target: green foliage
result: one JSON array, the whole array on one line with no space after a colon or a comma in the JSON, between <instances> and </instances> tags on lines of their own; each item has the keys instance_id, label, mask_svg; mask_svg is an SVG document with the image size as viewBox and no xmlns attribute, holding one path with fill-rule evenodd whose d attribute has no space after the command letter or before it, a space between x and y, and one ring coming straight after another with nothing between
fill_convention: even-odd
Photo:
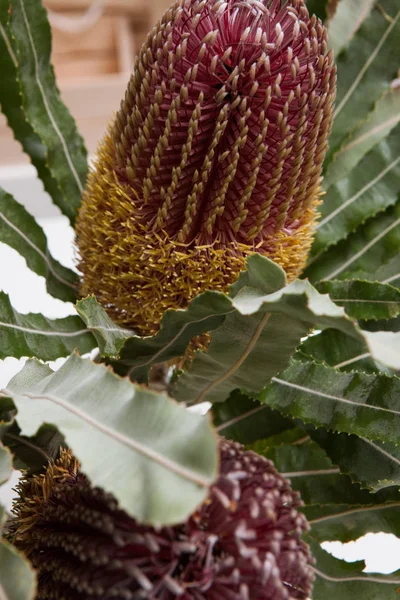
<instances>
[{"instance_id":1,"label":"green foliage","mask_svg":"<svg viewBox=\"0 0 400 600\"><path fill-rule=\"evenodd\" d=\"M207 420L171 402L168 398L122 380L105 367L72 355L58 371L54 372L47 366L32 360L12 380L2 394L12 397L18 412L18 423L24 436L35 435L45 416L47 421L57 426L80 461L83 469L94 483L114 494L121 506L141 521L155 525L178 522L190 514L206 495L208 488L216 474L217 464L216 439ZM114 410L106 410L111 405Z\"/></svg>"},{"instance_id":2,"label":"green foliage","mask_svg":"<svg viewBox=\"0 0 400 600\"><path fill-rule=\"evenodd\" d=\"M393 353L391 347L394 343L399 346L400 336L395 334L368 333L361 331L327 295L320 294L306 281L298 280L272 293L266 293L257 286L260 280L271 283L279 267L261 256L251 256L247 262L247 273L236 284L232 305L236 311L229 313L220 327L211 333L211 342L206 352L198 352L187 372L174 381L171 389L173 397L192 403L198 403L203 401L218 402L224 401L234 389L239 388L249 392L258 392L277 374L286 367L301 339L313 327L338 329L363 344L363 350L390 367L400 368L400 351ZM276 282L276 286L284 284L284 278Z\"/></svg>"},{"instance_id":3,"label":"green foliage","mask_svg":"<svg viewBox=\"0 0 400 600\"><path fill-rule=\"evenodd\" d=\"M36 593L36 578L34 572L28 563L16 549L5 541L0 539L0 597L4 600L34 600Z\"/></svg>"},{"instance_id":4,"label":"green foliage","mask_svg":"<svg viewBox=\"0 0 400 600\"><path fill-rule=\"evenodd\" d=\"M330 139L330 153L328 157L328 162L332 155L343 143L350 133L361 121L365 120L377 100L389 87L397 72L398 42L400 31L400 9L397 0L382 0L364 21L348 46L346 52L341 53L337 58L338 81L337 98L334 116L334 125Z\"/></svg>"},{"instance_id":5,"label":"green foliage","mask_svg":"<svg viewBox=\"0 0 400 600\"><path fill-rule=\"evenodd\" d=\"M348 473L354 481L358 481L364 486L375 492L386 487L400 486L400 448L394 444L375 440L373 441L344 433L338 434L319 428L309 434L323 448L334 463L340 467L341 472Z\"/></svg>"},{"instance_id":6,"label":"green foliage","mask_svg":"<svg viewBox=\"0 0 400 600\"><path fill-rule=\"evenodd\" d=\"M36 587L36 579L33 571L28 564L28 563L13 547L0 537L0 596L1 600L34 600ZM12 471L12 458L10 453L7 448L4 448L0 441L0 486L9 479ZM5 518L5 512L0 503L0 534L1 534Z\"/></svg>"},{"instance_id":7,"label":"green foliage","mask_svg":"<svg viewBox=\"0 0 400 600\"><path fill-rule=\"evenodd\" d=\"M400 408L398 402L400 391L400 378L357 372L340 372L333 368L312 362L293 360L290 366L277 377L273 378L272 383L259 394L258 399L269 406L295 418L299 418L306 423L340 432L354 433L372 440L397 443L400 423Z\"/></svg>"},{"instance_id":8,"label":"green foliage","mask_svg":"<svg viewBox=\"0 0 400 600\"><path fill-rule=\"evenodd\" d=\"M390 285L373 282L356 280L346 280L344 281L331 281L321 282L316 288L322 293L328 293L334 302L344 307L348 315L359 320L367 320L390 319L400 315L400 291Z\"/></svg>"},{"instance_id":9,"label":"green foliage","mask_svg":"<svg viewBox=\"0 0 400 600\"><path fill-rule=\"evenodd\" d=\"M365 564L339 562L319 547L323 540L351 541L370 531L386 531L400 536L400 452L399 447L400 403L400 274L398 252L400 245L400 91L392 82L397 75L400 32L399 0L308 0L306 5L329 25L330 45L337 52L338 92L330 150L324 166L324 200L306 275L316 289L305 279L286 285L284 271L263 257L254 255L228 295L210 290L194 298L185 309L166 312L157 335L142 337L115 324L93 296L77 301L77 316L52 321L39 314L21 315L12 307L6 294L0 293L0 357L34 357L46 361L78 351L83 354L98 346L99 357L108 367L85 360L73 353L58 372L38 361L30 361L0 395L0 484L9 478L12 467L36 473L57 456L61 445L69 445L93 483L111 492L138 521L160 525L183 521L203 500L217 473L217 435L236 440L271 459L301 494L311 526L308 538L317 561L313 600L329 598L379 600L392 599L400 585L400 574L371 576L362 572ZM0 104L9 124L53 200L73 225L79 207L87 170L86 152L74 122L60 98L50 61L51 39L47 17L39 0L0 0ZM31 215L10 195L0 189L0 240L18 251L32 271L45 278L48 292L60 300L76 302L80 277L51 258L44 233ZM173 368L196 337L209 332L211 341L206 351L198 351L182 373L175 369L170 386L172 397L187 404L212 401L211 420L189 412L162 395L117 376L141 382L151 381L151 368L162 362ZM0 599L34 600L36 580L28 565L3 538L0 542Z\"/></svg>"},{"instance_id":10,"label":"green foliage","mask_svg":"<svg viewBox=\"0 0 400 600\"><path fill-rule=\"evenodd\" d=\"M11 5L8 0L1 0L0 6L1 32L0 38L1 42L0 50L7 85L2 86L0 102L17 139L22 143L24 149L29 155L53 200L73 224L81 201L81 196L86 179L87 167L86 151L73 119L61 100L50 61L51 45L51 35L46 13L40 0L12 0Z\"/></svg>"},{"instance_id":11,"label":"green foliage","mask_svg":"<svg viewBox=\"0 0 400 600\"><path fill-rule=\"evenodd\" d=\"M43 360L55 360L60 357L69 355L76 347L83 354L91 351L95 346L95 340L91 333L84 325L81 319L77 315L55 320L50 320L40 314L20 314L12 307L7 294L0 292L0 358L11 356L16 358L25 357L39 357Z\"/></svg>"},{"instance_id":12,"label":"green foliage","mask_svg":"<svg viewBox=\"0 0 400 600\"><path fill-rule=\"evenodd\" d=\"M58 263L49 253L45 234L34 218L9 194L0 188L0 242L7 244L18 252L26 261L27 265L32 271L46 279L46 285L48 293L64 301L75 301L77 296L78 278L77 274Z\"/></svg>"}]
</instances>

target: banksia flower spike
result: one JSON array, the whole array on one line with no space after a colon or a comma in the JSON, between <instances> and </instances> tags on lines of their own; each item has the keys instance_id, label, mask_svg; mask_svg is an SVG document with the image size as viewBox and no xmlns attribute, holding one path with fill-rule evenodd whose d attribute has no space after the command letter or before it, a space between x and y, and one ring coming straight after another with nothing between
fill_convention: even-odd
<instances>
[{"instance_id":1,"label":"banksia flower spike","mask_svg":"<svg viewBox=\"0 0 400 600\"><path fill-rule=\"evenodd\" d=\"M280 263L291 280L302 272L310 246L320 191L321 170L331 126L336 77L332 54L327 52L326 28L314 16L310 17L302 0L177 0L151 32L143 46L116 119L100 147L95 167L90 176L76 230L83 274L82 294L95 293L114 319L145 334L156 330L165 309L184 307L193 296L206 289L226 290L238 275L250 253L259 252Z\"/></svg>"},{"instance_id":2,"label":"banksia flower spike","mask_svg":"<svg viewBox=\"0 0 400 600\"><path fill-rule=\"evenodd\" d=\"M311 593L313 578L312 560L307 545L300 539L307 526L306 517L297 511L300 501L287 482L275 469L270 461L252 452L245 451L238 443L222 441L220 445L221 470L218 480L211 488L208 499L184 524L157 530L137 523L118 507L113 497L91 486L68 451L63 451L59 460L48 467L45 474L27 480L20 485L19 494L14 510L16 516L12 528L13 542L30 558L37 570L39 583L38 600L173 600L283 600L306 599Z\"/></svg>"}]
</instances>

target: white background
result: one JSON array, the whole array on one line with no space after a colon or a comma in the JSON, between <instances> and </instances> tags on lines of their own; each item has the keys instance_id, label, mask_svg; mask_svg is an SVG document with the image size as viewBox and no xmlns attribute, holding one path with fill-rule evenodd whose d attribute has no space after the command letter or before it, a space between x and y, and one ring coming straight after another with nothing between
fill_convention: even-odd
<instances>
[{"instance_id":1,"label":"white background","mask_svg":"<svg viewBox=\"0 0 400 600\"><path fill-rule=\"evenodd\" d=\"M35 215L46 233L51 254L65 266L74 268L73 232L66 218L62 216L44 192L41 184L36 178L34 169L29 165L14 167L0 167L0 185L13 194L19 202L23 203L31 213ZM60 318L74 313L73 305L53 298L46 293L44 279L34 274L27 268L24 260L15 251L0 243L0 289L9 294L13 306L20 312L40 312L50 318ZM359 540L343 545L338 542L326 543L322 546L338 557L351 561L365 559L367 572L390 573L400 568L400 539L388 534L368 534ZM0 389L6 385L11 377L20 369L24 361L10 358L0 362ZM0 499L10 507L12 498L12 488L15 483L15 477L9 484L0 488ZM53 369L62 364L62 359L51 364Z\"/></svg>"}]
</instances>

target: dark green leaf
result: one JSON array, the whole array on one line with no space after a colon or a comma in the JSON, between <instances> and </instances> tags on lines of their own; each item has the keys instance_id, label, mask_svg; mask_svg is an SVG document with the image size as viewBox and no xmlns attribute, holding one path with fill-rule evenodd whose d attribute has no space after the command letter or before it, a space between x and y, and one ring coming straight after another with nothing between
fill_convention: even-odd
<instances>
[{"instance_id":1,"label":"dark green leaf","mask_svg":"<svg viewBox=\"0 0 400 600\"><path fill-rule=\"evenodd\" d=\"M10 43L15 51L15 57L18 65L16 69L22 96L22 105L26 118L46 149L46 161L48 169L62 193L62 200L57 196L59 206L73 223L80 205L81 197L87 174L87 160L83 141L77 130L74 120L61 100L50 61L51 47L51 34L46 12L40 0L11 0L12 9L9 28L12 38Z\"/></svg>"},{"instance_id":2,"label":"dark green leaf","mask_svg":"<svg viewBox=\"0 0 400 600\"><path fill-rule=\"evenodd\" d=\"M339 148L350 131L354 129L358 123L366 119L368 114L372 109L376 101L389 86L391 82L396 76L398 65L398 41L400 33L400 12L398 0L380 0L381 11L376 5L368 17L363 23L344 52L337 58L338 83L336 107L334 115L334 124L330 140L330 156ZM386 18L385 13L390 17Z\"/></svg>"},{"instance_id":3,"label":"dark green leaf","mask_svg":"<svg viewBox=\"0 0 400 600\"><path fill-rule=\"evenodd\" d=\"M334 598L340 598L340 600L354 600L360 598L367 600L395 600L400 583L400 572L387 575L377 575L362 572L366 564L362 561L350 563L336 559L323 550L318 543L313 542L311 535L307 541L311 544L312 553L318 562L315 569L316 577L313 593L313 600L324 600Z\"/></svg>"},{"instance_id":4,"label":"dark green leaf","mask_svg":"<svg viewBox=\"0 0 400 600\"><path fill-rule=\"evenodd\" d=\"M270 409L267 405L263 405L238 391L234 391L231 395L224 403L215 403L212 410L214 424L217 428L218 433L224 437L237 441L243 444L250 444L261 438L268 437L294 427L294 423L289 418L282 416L280 412Z\"/></svg>"},{"instance_id":5,"label":"dark green leaf","mask_svg":"<svg viewBox=\"0 0 400 600\"><path fill-rule=\"evenodd\" d=\"M272 408L277 409L284 414L300 419L304 422L340 432L354 433L371 440L398 443L400 422L400 378L357 372L341 372L321 364L294 361L279 377L274 377L271 384L261 392L258 398Z\"/></svg>"},{"instance_id":6,"label":"dark green leaf","mask_svg":"<svg viewBox=\"0 0 400 600\"><path fill-rule=\"evenodd\" d=\"M35 435L46 415L46 421L57 426L82 464L82 469L95 484L114 494L121 506L139 520L156 525L179 522L185 519L205 497L217 471L217 440L208 419L190 412L163 396L119 378L106 367L72 355L57 372L53 372L47 366L32 360L14 377L3 392L13 398L18 410L18 423L25 436Z\"/></svg>"},{"instance_id":7,"label":"dark green leaf","mask_svg":"<svg viewBox=\"0 0 400 600\"><path fill-rule=\"evenodd\" d=\"M341 474L338 467L332 463L322 448L310 440L304 440L304 431L299 441L295 439L293 445L273 446L274 441L269 439L259 441L250 448L273 461L278 471L291 481L292 487L299 492L303 501L307 506L307 512L311 505L339 504L358 505L375 505L390 501L400 502L400 494L395 490L374 494L365 489L361 489L359 483L353 483L349 475Z\"/></svg>"},{"instance_id":8,"label":"dark green leaf","mask_svg":"<svg viewBox=\"0 0 400 600\"><path fill-rule=\"evenodd\" d=\"M42 140L29 123L22 107L23 99L18 78L18 63L16 52L9 28L9 12L10 0L0 0L0 69L2 81L0 87L0 101L1 109L7 119L9 126L13 130L15 137L21 144L23 149L30 158L37 170L38 174L44 185L45 189L49 194L56 205L63 209L72 219L73 215L70 207L47 165L48 151Z\"/></svg>"},{"instance_id":9,"label":"dark green leaf","mask_svg":"<svg viewBox=\"0 0 400 600\"><path fill-rule=\"evenodd\" d=\"M78 275L60 264L50 255L45 234L32 215L9 194L0 188L0 241L15 249L26 261L28 267L37 274L45 278L47 290L50 294L62 300L72 302L76 300L79 281Z\"/></svg>"},{"instance_id":10,"label":"dark green leaf","mask_svg":"<svg viewBox=\"0 0 400 600\"><path fill-rule=\"evenodd\" d=\"M322 217L316 228L316 235L311 254L310 265L329 247L346 238L368 219L385 210L396 203L399 197L400 189L400 126L397 126L387 138L375 146L355 168L345 177L328 189L320 209Z\"/></svg>"},{"instance_id":11,"label":"dark green leaf","mask_svg":"<svg viewBox=\"0 0 400 600\"><path fill-rule=\"evenodd\" d=\"M373 373L382 371L382 366L377 364L371 357L369 351L366 351L365 344L359 340L354 339L340 331L332 329L326 329L318 334L310 336L299 348L299 352L296 356L299 360L303 360L301 353L320 362L323 362L330 366L346 371L360 370Z\"/></svg>"},{"instance_id":12,"label":"dark green leaf","mask_svg":"<svg viewBox=\"0 0 400 600\"><path fill-rule=\"evenodd\" d=\"M394 132L391 139L392 145L388 144L386 157L386 168L395 168L390 166L396 158L396 142L399 134L400 128L395 126L400 122L400 89L395 88L386 91L378 101L366 120L359 125L349 136L341 147L336 153L326 172L323 183L324 190L329 190L330 186L346 178L368 152L385 139L394 128ZM382 158L382 149L378 148L374 154L376 159ZM356 174L360 180L360 170L349 179L351 184L355 179ZM370 181L376 178L381 178L382 174L378 173ZM328 205L332 203L334 199L328 198ZM339 189L344 189L343 181ZM366 163L372 164L372 159Z\"/></svg>"},{"instance_id":13,"label":"dark green leaf","mask_svg":"<svg viewBox=\"0 0 400 600\"><path fill-rule=\"evenodd\" d=\"M95 339L78 316L72 316L55 320L51 320L40 314L21 314L12 307L7 294L0 292L0 358L11 356L16 358L25 357L35 357L45 360L55 360L62 356L66 356L76 349L82 354L89 352L97 345Z\"/></svg>"},{"instance_id":14,"label":"dark green leaf","mask_svg":"<svg viewBox=\"0 0 400 600\"><path fill-rule=\"evenodd\" d=\"M400 246L400 201L393 207L389 207L385 212L370 219L346 239L341 241L334 247L330 248L310 264L304 274L313 282L337 279L363 279L394 284L399 277L399 265L398 250Z\"/></svg>"},{"instance_id":15,"label":"dark green leaf","mask_svg":"<svg viewBox=\"0 0 400 600\"><path fill-rule=\"evenodd\" d=\"M337 281L333 280L319 283L317 289L322 293L328 293L332 300L337 304L344 307L348 315L359 320L368 320L391 319L400 314L400 290L387 284L358 280L353 280Z\"/></svg>"},{"instance_id":16,"label":"dark green leaf","mask_svg":"<svg viewBox=\"0 0 400 600\"><path fill-rule=\"evenodd\" d=\"M16 469L28 471L30 475L38 472L51 460L56 460L59 454L60 447L65 446L63 437L55 426L47 424L42 425L34 436L30 437L21 435L20 428L15 421L11 426L9 426L2 436L3 442L13 452L13 464Z\"/></svg>"},{"instance_id":17,"label":"dark green leaf","mask_svg":"<svg viewBox=\"0 0 400 600\"><path fill-rule=\"evenodd\" d=\"M394 444L368 440L357 436L344 433L338 434L319 428L310 434L324 449L333 462L338 465L343 473L348 473L354 481L359 481L363 486L375 491L392 486L400 486L400 447Z\"/></svg>"}]
</instances>

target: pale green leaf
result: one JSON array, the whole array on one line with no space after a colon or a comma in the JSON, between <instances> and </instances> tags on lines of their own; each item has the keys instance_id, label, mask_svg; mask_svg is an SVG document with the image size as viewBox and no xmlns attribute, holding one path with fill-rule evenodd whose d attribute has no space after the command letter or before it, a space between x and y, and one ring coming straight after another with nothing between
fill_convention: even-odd
<instances>
[{"instance_id":1,"label":"pale green leaf","mask_svg":"<svg viewBox=\"0 0 400 600\"><path fill-rule=\"evenodd\" d=\"M9 194L0 188L0 241L15 249L26 261L28 267L37 274L45 278L47 290L50 294L64 301L75 301L79 282L78 275L60 264L50 255L45 234L32 215Z\"/></svg>"},{"instance_id":2,"label":"pale green leaf","mask_svg":"<svg viewBox=\"0 0 400 600\"><path fill-rule=\"evenodd\" d=\"M94 296L90 296L81 300L76 303L76 309L81 318L96 338L99 349L103 356L118 356L121 348L127 339L133 335L132 331L124 329L113 322L100 304L99 304Z\"/></svg>"},{"instance_id":3,"label":"pale green leaf","mask_svg":"<svg viewBox=\"0 0 400 600\"><path fill-rule=\"evenodd\" d=\"M77 130L75 123L60 97L50 60L51 48L51 34L46 12L40 0L12 0L11 4L12 8L9 28L12 38L11 43L17 63L17 71L23 103L22 107L28 121L45 148L47 168L63 194L62 202L57 195L59 206L73 224L81 202L81 197L87 174L87 160L83 141Z\"/></svg>"},{"instance_id":4,"label":"pale green leaf","mask_svg":"<svg viewBox=\"0 0 400 600\"><path fill-rule=\"evenodd\" d=\"M67 443L81 462L83 470L93 482L115 496L122 507L140 521L156 525L180 522L186 518L205 497L217 473L217 440L208 419L190 412L161 395L121 379L106 367L72 355L60 369L54 373L45 365L32 360L12 379L4 393L12 397L18 410L18 423L24 436L34 435L44 421L55 424L64 436Z\"/></svg>"},{"instance_id":5,"label":"pale green leaf","mask_svg":"<svg viewBox=\"0 0 400 600\"><path fill-rule=\"evenodd\" d=\"M341 51L346 48L363 22L369 15L376 0L339 0L336 10L333 16L329 20L327 24L328 32L329 47L333 49L336 57L338 57Z\"/></svg>"},{"instance_id":6,"label":"pale green leaf","mask_svg":"<svg viewBox=\"0 0 400 600\"><path fill-rule=\"evenodd\" d=\"M21 314L13 308L7 294L0 292L0 359L10 356L17 358L24 357L35 357L45 360L55 360L60 357L69 355L75 348L82 354L89 352L97 345L93 336L78 316L70 316L60 319L52 320L40 314Z\"/></svg>"},{"instance_id":7,"label":"pale green leaf","mask_svg":"<svg viewBox=\"0 0 400 600\"><path fill-rule=\"evenodd\" d=\"M8 480L11 474L12 470L12 458L10 453L8 449L3 446L0 441L0 486Z\"/></svg>"},{"instance_id":8,"label":"pale green leaf","mask_svg":"<svg viewBox=\"0 0 400 600\"><path fill-rule=\"evenodd\" d=\"M36 577L33 570L29 565L25 558L12 546L5 541L0 539L0 600L33 600L36 596Z\"/></svg>"}]
</instances>

